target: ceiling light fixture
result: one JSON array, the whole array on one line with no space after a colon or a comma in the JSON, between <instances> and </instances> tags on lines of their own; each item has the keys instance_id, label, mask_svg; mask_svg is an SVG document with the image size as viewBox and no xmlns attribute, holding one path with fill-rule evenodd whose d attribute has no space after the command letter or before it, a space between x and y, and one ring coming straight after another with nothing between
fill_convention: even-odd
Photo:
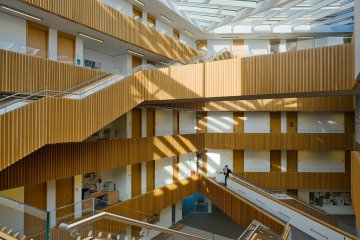
<instances>
[{"instance_id":1,"label":"ceiling light fixture","mask_svg":"<svg viewBox=\"0 0 360 240\"><path fill-rule=\"evenodd\" d=\"M42 21L42 19L38 17L36 17L32 15L25 13L9 7L2 5L1 4L1 8L7 10L18 14L24 16L38 21Z\"/></svg>"},{"instance_id":2,"label":"ceiling light fixture","mask_svg":"<svg viewBox=\"0 0 360 240\"><path fill-rule=\"evenodd\" d=\"M101 42L105 42L103 40L90 36L80 32L78 34L83 37L88 38L95 41L103 43Z\"/></svg>"},{"instance_id":3,"label":"ceiling light fixture","mask_svg":"<svg viewBox=\"0 0 360 240\"><path fill-rule=\"evenodd\" d=\"M184 29L184 32L192 36L194 36L194 34L186 29Z\"/></svg>"},{"instance_id":4,"label":"ceiling light fixture","mask_svg":"<svg viewBox=\"0 0 360 240\"><path fill-rule=\"evenodd\" d=\"M312 36L298 36L297 39L313 39L316 37Z\"/></svg>"},{"instance_id":5,"label":"ceiling light fixture","mask_svg":"<svg viewBox=\"0 0 360 240\"><path fill-rule=\"evenodd\" d=\"M174 22L165 16L161 14L160 15L161 17L167 21L172 24Z\"/></svg>"},{"instance_id":6,"label":"ceiling light fixture","mask_svg":"<svg viewBox=\"0 0 360 240\"><path fill-rule=\"evenodd\" d=\"M320 9L325 10L334 10L340 8L337 6L326 6L328 7L323 7Z\"/></svg>"},{"instance_id":7,"label":"ceiling light fixture","mask_svg":"<svg viewBox=\"0 0 360 240\"><path fill-rule=\"evenodd\" d=\"M144 55L134 51L127 49L127 53L128 52L133 55L138 55L136 56L144 57Z\"/></svg>"},{"instance_id":8,"label":"ceiling light fixture","mask_svg":"<svg viewBox=\"0 0 360 240\"><path fill-rule=\"evenodd\" d=\"M134 1L142 6L146 5L142 2L138 0L134 0Z\"/></svg>"},{"instance_id":9,"label":"ceiling light fixture","mask_svg":"<svg viewBox=\"0 0 360 240\"><path fill-rule=\"evenodd\" d=\"M221 36L222 39L236 39L240 37L237 36Z\"/></svg>"}]
</instances>

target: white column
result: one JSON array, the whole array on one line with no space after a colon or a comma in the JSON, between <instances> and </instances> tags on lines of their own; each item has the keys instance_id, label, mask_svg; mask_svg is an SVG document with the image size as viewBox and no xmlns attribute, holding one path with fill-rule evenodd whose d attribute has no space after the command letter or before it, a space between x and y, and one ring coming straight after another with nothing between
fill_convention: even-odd
<instances>
[{"instance_id":1,"label":"white column","mask_svg":"<svg viewBox=\"0 0 360 240\"><path fill-rule=\"evenodd\" d=\"M79 66L84 66L83 45L83 39L76 37L76 41L75 54L76 55L75 64Z\"/></svg>"},{"instance_id":2,"label":"white column","mask_svg":"<svg viewBox=\"0 0 360 240\"><path fill-rule=\"evenodd\" d=\"M279 52L286 52L286 40L282 40L280 41Z\"/></svg>"},{"instance_id":3,"label":"white column","mask_svg":"<svg viewBox=\"0 0 360 240\"><path fill-rule=\"evenodd\" d=\"M78 175L74 177L74 201L75 205L74 209L75 213L75 218L81 217L82 215L82 205L81 200L82 202L82 187L83 183L82 182L83 177L82 175Z\"/></svg>"},{"instance_id":4,"label":"white column","mask_svg":"<svg viewBox=\"0 0 360 240\"><path fill-rule=\"evenodd\" d=\"M58 37L57 39L58 34L57 30L56 30L49 28L48 43L48 49L49 53L48 54L48 58L51 60L57 61L57 43Z\"/></svg>"},{"instance_id":5,"label":"white column","mask_svg":"<svg viewBox=\"0 0 360 240\"><path fill-rule=\"evenodd\" d=\"M146 193L146 162L142 162L141 165L141 191L142 195L144 193Z\"/></svg>"},{"instance_id":6,"label":"white column","mask_svg":"<svg viewBox=\"0 0 360 240\"><path fill-rule=\"evenodd\" d=\"M50 211L50 226L52 227L56 225L56 210L55 212L56 206L56 180L52 180L52 181L47 182L47 211Z\"/></svg>"}]
</instances>

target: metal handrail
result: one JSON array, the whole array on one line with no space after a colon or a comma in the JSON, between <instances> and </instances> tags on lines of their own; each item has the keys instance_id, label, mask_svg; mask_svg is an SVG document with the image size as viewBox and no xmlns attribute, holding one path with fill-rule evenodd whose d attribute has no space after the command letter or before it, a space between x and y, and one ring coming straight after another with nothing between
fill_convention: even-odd
<instances>
[{"instance_id":1,"label":"metal handrail","mask_svg":"<svg viewBox=\"0 0 360 240\"><path fill-rule=\"evenodd\" d=\"M258 184L243 177L238 174L234 173L232 173L232 176L249 184L270 195L273 195L275 192L287 195L292 198L292 199L297 201L318 212L319 212L328 217L330 217L323 209L317 208L313 206L312 206L300 199L296 196L288 192L283 190L277 191L270 191L266 189Z\"/></svg>"},{"instance_id":2,"label":"metal handrail","mask_svg":"<svg viewBox=\"0 0 360 240\"><path fill-rule=\"evenodd\" d=\"M204 238L189 234L185 233L184 233L170 229L165 228L160 226L147 223L137 220L121 216L106 212L102 212L95 215L89 217L70 224L62 223L60 224L59 228L66 231L73 233L76 231L76 228L81 226L85 224L92 223L96 221L98 221L102 219L107 219L127 224L157 231L169 234L175 236L188 238L194 240L206 240L208 239Z\"/></svg>"}]
</instances>

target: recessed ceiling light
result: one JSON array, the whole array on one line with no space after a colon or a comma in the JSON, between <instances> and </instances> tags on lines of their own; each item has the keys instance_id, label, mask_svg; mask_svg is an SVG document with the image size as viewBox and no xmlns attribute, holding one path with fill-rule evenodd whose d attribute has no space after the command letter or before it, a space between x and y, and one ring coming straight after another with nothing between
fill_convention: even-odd
<instances>
[{"instance_id":1,"label":"recessed ceiling light","mask_svg":"<svg viewBox=\"0 0 360 240\"><path fill-rule=\"evenodd\" d=\"M337 6L326 6L328 7L323 7L320 9L325 10L332 10L340 8Z\"/></svg>"},{"instance_id":2,"label":"recessed ceiling light","mask_svg":"<svg viewBox=\"0 0 360 240\"><path fill-rule=\"evenodd\" d=\"M298 36L297 39L313 39L316 37L312 36Z\"/></svg>"},{"instance_id":3,"label":"recessed ceiling light","mask_svg":"<svg viewBox=\"0 0 360 240\"><path fill-rule=\"evenodd\" d=\"M172 24L174 22L165 16L161 14L160 15L161 17L167 21Z\"/></svg>"},{"instance_id":4,"label":"recessed ceiling light","mask_svg":"<svg viewBox=\"0 0 360 240\"><path fill-rule=\"evenodd\" d=\"M83 37L88 38L95 41L102 42L100 43L105 42L103 40L90 36L79 32L78 34Z\"/></svg>"},{"instance_id":5,"label":"recessed ceiling light","mask_svg":"<svg viewBox=\"0 0 360 240\"><path fill-rule=\"evenodd\" d=\"M146 5L142 2L138 0L134 0L134 1L142 6Z\"/></svg>"},{"instance_id":6,"label":"recessed ceiling light","mask_svg":"<svg viewBox=\"0 0 360 240\"><path fill-rule=\"evenodd\" d=\"M144 57L144 55L134 51L127 49L129 50L127 50L130 54L135 55L142 57Z\"/></svg>"},{"instance_id":7,"label":"recessed ceiling light","mask_svg":"<svg viewBox=\"0 0 360 240\"><path fill-rule=\"evenodd\" d=\"M1 8L7 10L18 14L24 16L38 21L42 21L42 19L38 17L36 17L32 15L25 13L9 7L2 5L1 4Z\"/></svg>"}]
</instances>

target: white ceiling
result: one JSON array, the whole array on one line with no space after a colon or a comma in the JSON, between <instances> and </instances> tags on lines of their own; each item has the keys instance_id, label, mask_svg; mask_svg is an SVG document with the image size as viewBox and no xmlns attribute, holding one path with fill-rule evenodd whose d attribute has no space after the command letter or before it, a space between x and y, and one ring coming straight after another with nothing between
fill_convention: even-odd
<instances>
[{"instance_id":1,"label":"white ceiling","mask_svg":"<svg viewBox=\"0 0 360 240\"><path fill-rule=\"evenodd\" d=\"M160 14L159 11L170 16L176 15L173 27L177 27L181 31L184 29L191 29L194 34L194 39L221 39L224 34L241 38L254 38L261 36L272 34L281 34L285 36L295 36L307 34L314 36L335 33L345 33L352 32L353 28L354 6L354 0L151 0L145 2L145 6L150 12L155 11L156 14ZM157 10L152 8L148 2L152 5L158 5L158 2L167 7L167 12L157 6ZM128 1L134 4L133 0Z\"/></svg>"}]
</instances>

